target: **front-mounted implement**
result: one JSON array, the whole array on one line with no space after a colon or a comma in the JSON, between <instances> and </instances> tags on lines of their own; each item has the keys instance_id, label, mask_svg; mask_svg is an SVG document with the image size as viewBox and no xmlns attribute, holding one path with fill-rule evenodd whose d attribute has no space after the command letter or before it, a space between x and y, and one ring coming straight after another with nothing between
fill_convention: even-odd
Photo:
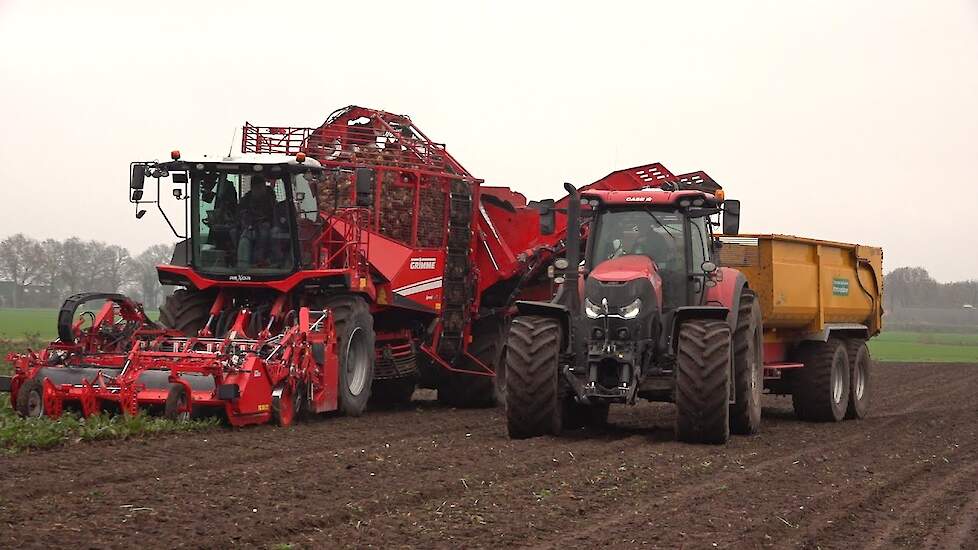
<instances>
[{"instance_id":1,"label":"front-mounted implement","mask_svg":"<svg viewBox=\"0 0 978 550\"><path fill-rule=\"evenodd\" d=\"M252 314L246 309L239 310L230 332L222 338L189 337L148 320L141 307L121 295L81 294L67 300L59 315L59 339L41 351L9 355L16 372L9 382L13 406L25 417L46 416L56 418L69 408L87 416L106 411L135 415L142 408L161 410L167 418L177 419L221 414L235 427L274 421L281 425L290 425L297 415L333 411L345 405L338 386L342 378L351 381L364 373L339 373L334 323L329 312L300 308L271 321L272 330L262 331L257 338L240 337ZM76 312L92 301L104 303L97 311Z\"/></svg>"}]
</instances>

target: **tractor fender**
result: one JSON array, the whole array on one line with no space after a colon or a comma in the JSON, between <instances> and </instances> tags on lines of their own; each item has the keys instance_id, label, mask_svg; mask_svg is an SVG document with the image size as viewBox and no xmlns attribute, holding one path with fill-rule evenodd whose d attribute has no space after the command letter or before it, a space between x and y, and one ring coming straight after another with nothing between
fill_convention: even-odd
<instances>
[{"instance_id":1,"label":"tractor fender","mask_svg":"<svg viewBox=\"0 0 978 550\"><path fill-rule=\"evenodd\" d=\"M567 307L562 304L552 302L530 301L517 301L515 304L517 310L520 315L531 315L554 318L560 322L565 341L569 344L570 326L571 328L571 314Z\"/></svg>"},{"instance_id":2,"label":"tractor fender","mask_svg":"<svg viewBox=\"0 0 978 550\"><path fill-rule=\"evenodd\" d=\"M683 322L689 319L707 319L724 320L729 318L730 311L727 307L716 305L708 305L704 306L683 306L675 308L670 316L672 318L666 322L671 322L668 332L672 349L674 349L677 342L679 329Z\"/></svg>"},{"instance_id":3,"label":"tractor fender","mask_svg":"<svg viewBox=\"0 0 978 550\"><path fill-rule=\"evenodd\" d=\"M736 330L740 299L745 288L749 288L746 277L738 270L727 267L720 267L715 278L716 286L708 287L705 293L705 303L709 306L722 306L728 310L726 318L732 332Z\"/></svg>"}]
</instances>

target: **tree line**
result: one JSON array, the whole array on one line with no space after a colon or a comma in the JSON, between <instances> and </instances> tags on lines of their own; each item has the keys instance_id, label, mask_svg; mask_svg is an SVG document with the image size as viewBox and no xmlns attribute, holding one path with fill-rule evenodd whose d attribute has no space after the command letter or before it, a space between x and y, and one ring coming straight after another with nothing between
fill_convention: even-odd
<instances>
[{"instance_id":1,"label":"tree line","mask_svg":"<svg viewBox=\"0 0 978 550\"><path fill-rule=\"evenodd\" d=\"M960 309L966 305L978 308L978 280L974 280L945 283L936 282L923 267L901 267L886 274L884 278L884 306L890 310L901 308L937 308Z\"/></svg>"},{"instance_id":2,"label":"tree line","mask_svg":"<svg viewBox=\"0 0 978 550\"><path fill-rule=\"evenodd\" d=\"M141 302L149 309L156 309L164 297L164 289L157 280L156 265L170 262L173 246L165 244L154 245L134 255L124 247L93 240L84 240L74 237L63 240L50 239L40 240L19 233L0 240L0 276L5 287L1 299L4 307L58 307L66 297L82 292L122 292Z\"/></svg>"}]
</instances>

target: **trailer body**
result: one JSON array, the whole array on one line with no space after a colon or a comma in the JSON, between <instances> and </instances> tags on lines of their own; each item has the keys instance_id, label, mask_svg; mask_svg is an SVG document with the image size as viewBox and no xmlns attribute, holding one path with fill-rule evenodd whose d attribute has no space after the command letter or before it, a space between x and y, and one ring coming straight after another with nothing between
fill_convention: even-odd
<instances>
[{"instance_id":1,"label":"trailer body","mask_svg":"<svg viewBox=\"0 0 978 550\"><path fill-rule=\"evenodd\" d=\"M764 358L767 376L777 378L781 369L801 367L795 353L802 342L825 341L830 338L865 339L878 335L882 328L882 248L777 234L721 236L718 258L720 265L734 268L743 273L761 305L764 330Z\"/></svg>"}]
</instances>

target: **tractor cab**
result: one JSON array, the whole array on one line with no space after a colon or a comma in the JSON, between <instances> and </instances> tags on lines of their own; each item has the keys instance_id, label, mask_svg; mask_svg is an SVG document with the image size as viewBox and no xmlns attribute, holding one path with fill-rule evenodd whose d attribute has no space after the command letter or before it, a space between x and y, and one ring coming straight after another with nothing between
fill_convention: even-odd
<instances>
[{"instance_id":1,"label":"tractor cab","mask_svg":"<svg viewBox=\"0 0 978 550\"><path fill-rule=\"evenodd\" d=\"M312 243L321 230L315 185L324 177L320 163L301 154L297 156L274 154L184 158L175 150L170 162L132 163L131 169L130 201L136 204L136 217L141 218L145 213L141 206L154 203L175 235L186 240L177 245L172 264L189 266L207 278L240 281L280 279L296 271L309 261ZM156 179L155 197L146 197L145 178ZM183 210L183 228L179 227L179 209Z\"/></svg>"},{"instance_id":2,"label":"tractor cab","mask_svg":"<svg viewBox=\"0 0 978 550\"><path fill-rule=\"evenodd\" d=\"M585 261L586 281L585 303L587 316L591 318L605 300L610 308L627 309L626 314L636 315L642 307L616 303L625 295L644 302L647 307L655 306L667 310L698 302L710 274L715 268L710 260L711 233L710 215L719 212L716 196L696 191L668 191L653 189L638 192L596 191L582 193L582 199L591 209L593 219ZM652 295L640 298L635 285L645 286Z\"/></svg>"}]
</instances>

